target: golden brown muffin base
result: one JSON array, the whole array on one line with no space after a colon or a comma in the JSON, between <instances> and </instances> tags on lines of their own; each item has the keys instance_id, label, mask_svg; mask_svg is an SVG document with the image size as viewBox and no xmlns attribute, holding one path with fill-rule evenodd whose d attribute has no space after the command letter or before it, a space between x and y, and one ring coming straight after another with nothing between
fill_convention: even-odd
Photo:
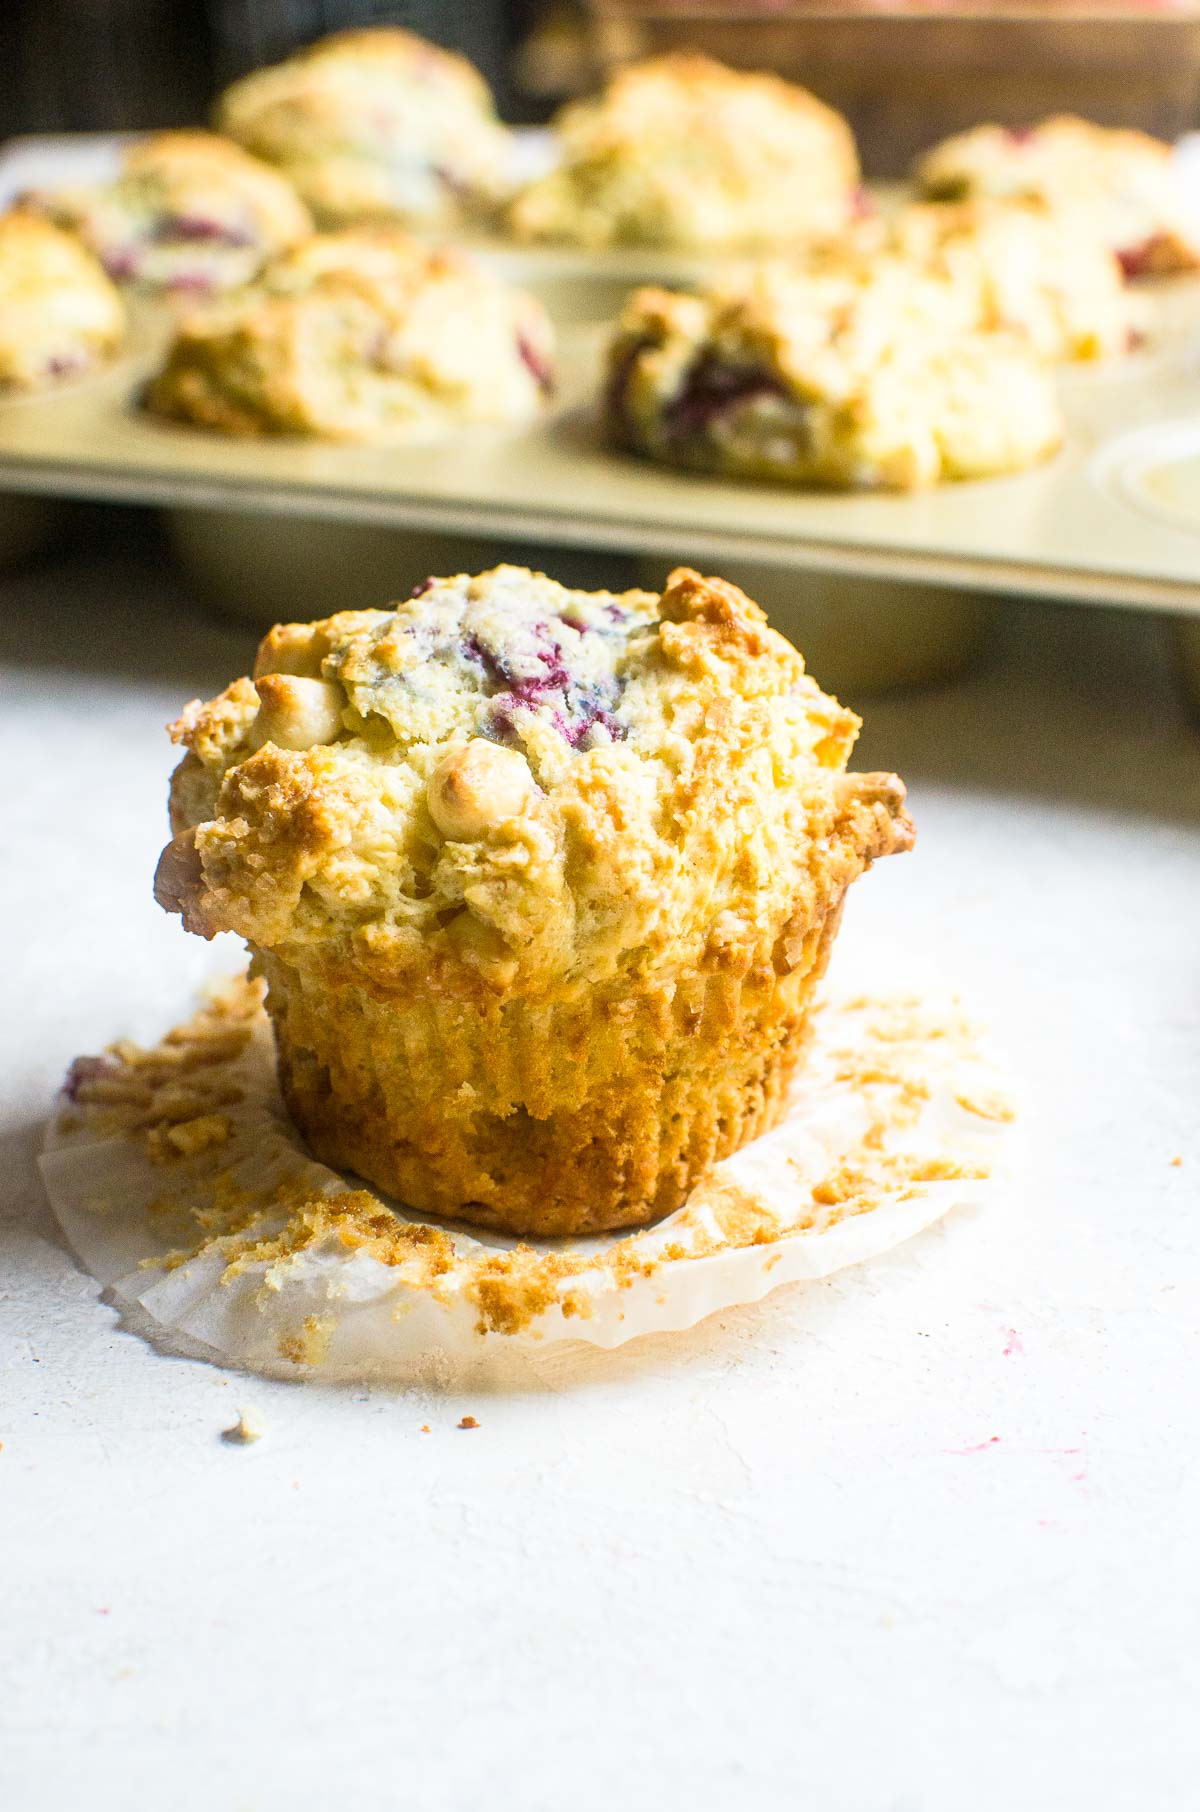
<instances>
[{"instance_id":1,"label":"golden brown muffin base","mask_svg":"<svg viewBox=\"0 0 1200 1812\"><path fill-rule=\"evenodd\" d=\"M336 1168L352 1170L412 1209L520 1235L585 1235L643 1223L677 1209L712 1164L769 1130L781 1116L788 1081L801 1052L808 1009L836 935L843 895L785 968L784 960L743 974L695 973L647 984L637 992L582 988L577 999L542 1006L521 1000L435 994L391 1000L351 978L287 964L271 953L256 953L276 1036L281 1086L290 1112L316 1157Z\"/></svg>"}]
</instances>

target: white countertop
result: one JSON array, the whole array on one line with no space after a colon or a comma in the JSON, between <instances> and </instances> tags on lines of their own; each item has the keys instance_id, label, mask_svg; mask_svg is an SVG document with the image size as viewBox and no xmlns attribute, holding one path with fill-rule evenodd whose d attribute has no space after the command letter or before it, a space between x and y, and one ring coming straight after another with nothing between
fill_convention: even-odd
<instances>
[{"instance_id":1,"label":"white countertop","mask_svg":"<svg viewBox=\"0 0 1200 1812\"><path fill-rule=\"evenodd\" d=\"M456 1392L267 1383L161 1355L123 1327L57 1240L33 1174L40 1120L69 1058L176 1016L215 955L156 910L149 892L172 756L161 727L182 701L243 671L249 639L186 612L168 571L108 554L0 581L0 771L5 779L0 935L10 954L0 1032L0 1804L14 1812L123 1812L134 1801L199 1812L350 1806L529 1812L804 1807L806 1812L1162 1812L1196 1805L1200 1287L1200 735L1185 725L1148 618L1013 605L993 663L951 689L869 705L862 765L894 765L908 778L921 837L914 857L884 864L854 891L845 939L892 940L898 977L938 962L992 1022L1025 1091L1023 1177L986 1212L959 1215L883 1260L673 1337L538 1367ZM253 1447L221 1441L243 1404L267 1424Z\"/></svg>"}]
</instances>

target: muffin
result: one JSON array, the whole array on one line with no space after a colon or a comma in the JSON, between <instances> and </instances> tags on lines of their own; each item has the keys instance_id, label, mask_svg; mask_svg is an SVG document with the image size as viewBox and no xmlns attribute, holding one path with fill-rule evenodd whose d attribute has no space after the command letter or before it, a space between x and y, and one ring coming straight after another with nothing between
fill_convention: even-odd
<instances>
[{"instance_id":1,"label":"muffin","mask_svg":"<svg viewBox=\"0 0 1200 1812\"><path fill-rule=\"evenodd\" d=\"M518 238L599 247L623 244L698 251L765 247L837 231L858 209L858 160L848 123L806 91L773 75L738 73L701 55L672 55L640 63L619 72L598 98L570 104L556 121L562 152L561 165L525 189L510 208L510 225Z\"/></svg>"},{"instance_id":2,"label":"muffin","mask_svg":"<svg viewBox=\"0 0 1200 1812\"><path fill-rule=\"evenodd\" d=\"M679 569L661 594L574 592L524 569L425 581L406 604L273 629L260 647L255 679L240 679L209 704L191 703L171 732L188 750L171 783L172 841L159 863L155 896L202 937L229 930L247 939L268 991L285 1101L314 1152L418 1209L516 1233L579 1234L635 1224L676 1208L711 1164L775 1123L798 1055L814 987L827 962L847 887L876 857L911 846L902 784L892 775L843 772L860 720L816 687L799 656L736 587Z\"/></svg>"},{"instance_id":3,"label":"muffin","mask_svg":"<svg viewBox=\"0 0 1200 1812\"><path fill-rule=\"evenodd\" d=\"M124 155L121 173L115 181L25 196L21 204L76 232L101 260L113 278L155 290L218 291L238 287L253 278L267 259L306 238L312 231L311 216L289 183L271 168L217 135L198 131L168 131L137 142Z\"/></svg>"},{"instance_id":4,"label":"muffin","mask_svg":"<svg viewBox=\"0 0 1200 1812\"><path fill-rule=\"evenodd\" d=\"M1053 384L1045 366L1022 340L974 327L975 300L962 287L919 271L901 259L883 255L873 260L823 264L775 263L731 275L692 293L645 288L630 299L608 349L604 412L607 435L615 444L671 465L737 477L843 488L915 489L937 483L1019 470L1048 456L1061 441L1062 422Z\"/></svg>"},{"instance_id":5,"label":"muffin","mask_svg":"<svg viewBox=\"0 0 1200 1812\"><path fill-rule=\"evenodd\" d=\"M323 225L336 226L372 218L437 228L492 211L508 191L512 141L497 119L488 85L469 62L406 31L387 27L345 31L324 39L274 67L259 70L234 83L221 98L215 115L220 130L287 174Z\"/></svg>"},{"instance_id":6,"label":"muffin","mask_svg":"<svg viewBox=\"0 0 1200 1812\"><path fill-rule=\"evenodd\" d=\"M960 286L972 297L978 326L1012 330L1030 343L1039 354L1052 361L1089 361L1119 356L1137 343L1136 313L1116 256L1069 216L1059 217L1037 203L985 199L957 204L927 204L907 208L899 216L891 239L900 254Z\"/></svg>"},{"instance_id":7,"label":"muffin","mask_svg":"<svg viewBox=\"0 0 1200 1812\"><path fill-rule=\"evenodd\" d=\"M534 419L552 388L553 333L541 304L453 252L430 249L393 228L317 235L269 266L256 284L181 321L162 369L147 389L146 407L161 415L233 435L284 434L343 440L386 441L471 423L519 425Z\"/></svg>"},{"instance_id":8,"label":"muffin","mask_svg":"<svg viewBox=\"0 0 1200 1812\"><path fill-rule=\"evenodd\" d=\"M1015 129L988 124L945 140L918 160L914 173L920 189L931 199L957 201L986 196L1033 199L1059 212L1076 215L1082 227L1118 256L1127 275L1165 274L1200 266L1200 220L1189 208L1170 145L1140 132L1103 128L1071 115L1053 117L1034 127Z\"/></svg>"},{"instance_id":9,"label":"muffin","mask_svg":"<svg viewBox=\"0 0 1200 1812\"><path fill-rule=\"evenodd\" d=\"M0 391L37 389L63 378L81 374L110 356L122 342L126 315L118 292L95 259L75 238L45 220L19 211L0 216Z\"/></svg>"}]
</instances>

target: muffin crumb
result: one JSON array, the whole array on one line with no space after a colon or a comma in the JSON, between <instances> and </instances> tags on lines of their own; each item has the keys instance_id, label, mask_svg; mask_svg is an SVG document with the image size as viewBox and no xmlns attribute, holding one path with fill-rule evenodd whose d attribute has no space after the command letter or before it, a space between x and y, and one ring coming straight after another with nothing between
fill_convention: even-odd
<instances>
[{"instance_id":1,"label":"muffin crumb","mask_svg":"<svg viewBox=\"0 0 1200 1812\"><path fill-rule=\"evenodd\" d=\"M266 1432L266 1424L260 1413L252 1406L239 1407L237 1421L223 1432L222 1438L228 1445L248 1445L258 1441Z\"/></svg>"}]
</instances>

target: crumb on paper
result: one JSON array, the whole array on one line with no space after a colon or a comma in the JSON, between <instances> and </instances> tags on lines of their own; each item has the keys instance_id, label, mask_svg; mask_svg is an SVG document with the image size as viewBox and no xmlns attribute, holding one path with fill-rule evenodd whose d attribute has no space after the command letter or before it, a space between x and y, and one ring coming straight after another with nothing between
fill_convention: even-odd
<instances>
[{"instance_id":1,"label":"crumb on paper","mask_svg":"<svg viewBox=\"0 0 1200 1812\"><path fill-rule=\"evenodd\" d=\"M1012 1103L1000 1089L972 1089L955 1091L954 1100L965 1111L978 1117L1003 1123L1012 1123L1016 1117L1016 1111Z\"/></svg>"},{"instance_id":2,"label":"crumb on paper","mask_svg":"<svg viewBox=\"0 0 1200 1812\"><path fill-rule=\"evenodd\" d=\"M307 1316L299 1330L282 1335L276 1344L281 1357L298 1366L315 1367L323 1363L328 1353L334 1330L334 1322L330 1317Z\"/></svg>"},{"instance_id":3,"label":"crumb on paper","mask_svg":"<svg viewBox=\"0 0 1200 1812\"><path fill-rule=\"evenodd\" d=\"M266 1432L266 1424L259 1412L251 1406L239 1408L237 1421L223 1433L222 1439L229 1444L238 1445L247 1445L258 1441Z\"/></svg>"},{"instance_id":4,"label":"crumb on paper","mask_svg":"<svg viewBox=\"0 0 1200 1812\"><path fill-rule=\"evenodd\" d=\"M431 1426L427 1423L421 1426L420 1432L428 1434L431 1433Z\"/></svg>"},{"instance_id":5,"label":"crumb on paper","mask_svg":"<svg viewBox=\"0 0 1200 1812\"><path fill-rule=\"evenodd\" d=\"M1181 1155L1175 1155L1170 1161L1171 1167L1182 1167L1183 1163L1183 1159Z\"/></svg>"},{"instance_id":6,"label":"crumb on paper","mask_svg":"<svg viewBox=\"0 0 1200 1812\"><path fill-rule=\"evenodd\" d=\"M975 1035L958 1008L934 1008L914 998L863 996L839 1008L820 1006L840 1032L850 1013L844 1049L829 1041L827 1087L849 1095L866 1111L866 1129L828 1151L828 1170L792 1159L794 1198L780 1203L717 1168L676 1214L670 1243L648 1241L642 1229L617 1239L601 1253L486 1247L438 1226L402 1219L368 1189L316 1186L307 1160L256 1178L249 1158L261 1124L260 1075L269 1041L260 985L242 979L214 995L210 1004L147 1051L123 1041L101 1057L76 1060L67 1092L88 1136L120 1137L154 1162L194 1161L168 1174L169 1188L145 1207L146 1217L169 1216L170 1249L140 1262L169 1272L209 1255L220 1256L225 1285L252 1271L259 1277L255 1305L270 1315L277 1355L300 1370L317 1370L330 1356L341 1308L275 1323L279 1294L289 1286L302 1254L333 1261L360 1257L393 1270L405 1301L424 1291L439 1305L462 1301L472 1308L477 1335L553 1337L561 1323L590 1320L604 1291L628 1292L654 1279L654 1301L662 1306L670 1267L761 1246L765 1272L782 1262L784 1241L827 1231L879 1207L908 1202L936 1186L988 1177L975 1126L970 1151L961 1153L937 1133L915 1135L932 1100L947 1093L976 1120L1008 1121L1013 1109L1001 1092L967 1073L975 1062ZM609 1311L623 1330L631 1318L614 1304ZM457 1426L479 1427L473 1416Z\"/></svg>"},{"instance_id":7,"label":"crumb on paper","mask_svg":"<svg viewBox=\"0 0 1200 1812\"><path fill-rule=\"evenodd\" d=\"M146 1132L147 1152L153 1162L166 1163L176 1159L194 1157L226 1143L231 1136L232 1124L227 1114L206 1113L181 1122L152 1127Z\"/></svg>"},{"instance_id":8,"label":"crumb on paper","mask_svg":"<svg viewBox=\"0 0 1200 1812\"><path fill-rule=\"evenodd\" d=\"M461 1429L477 1429L480 1425L476 1419L470 1415L464 1415L457 1426Z\"/></svg>"}]
</instances>

